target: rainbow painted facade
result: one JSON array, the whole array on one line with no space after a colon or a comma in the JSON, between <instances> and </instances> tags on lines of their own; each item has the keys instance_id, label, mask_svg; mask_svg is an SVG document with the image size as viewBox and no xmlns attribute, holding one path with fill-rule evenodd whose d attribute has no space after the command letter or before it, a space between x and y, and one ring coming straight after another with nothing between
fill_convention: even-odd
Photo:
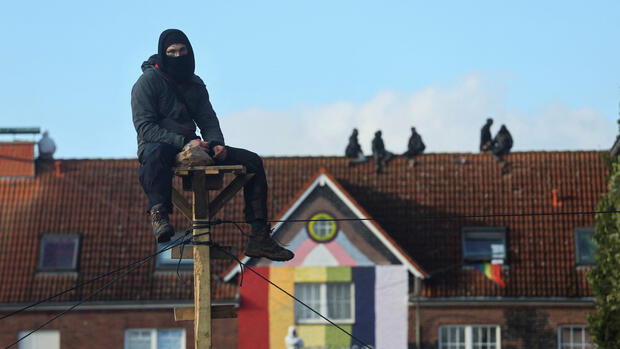
<instances>
[{"instance_id":1,"label":"rainbow painted facade","mask_svg":"<svg viewBox=\"0 0 620 349\"><path fill-rule=\"evenodd\" d=\"M285 263L259 259L245 259L256 271L313 308L365 343L375 348L407 348L408 328L408 302L414 280L428 276L351 197L331 176L321 171L278 220L287 221L274 226L274 236L296 253L295 259ZM362 344L326 321L253 273L245 272L240 290L240 306L238 314L239 337L238 348L286 348L284 339L290 326L296 326L299 337L303 339L306 348L362 348ZM226 276L231 279L239 270L234 269ZM356 217L358 220L337 220L343 217Z\"/></svg>"}]
</instances>

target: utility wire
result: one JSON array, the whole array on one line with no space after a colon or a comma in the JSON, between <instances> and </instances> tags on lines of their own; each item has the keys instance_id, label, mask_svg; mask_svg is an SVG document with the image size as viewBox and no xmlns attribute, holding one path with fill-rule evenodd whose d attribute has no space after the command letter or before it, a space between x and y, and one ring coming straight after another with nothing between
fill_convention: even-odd
<instances>
[{"instance_id":1,"label":"utility wire","mask_svg":"<svg viewBox=\"0 0 620 349\"><path fill-rule=\"evenodd\" d=\"M53 321L69 312L96 295L117 281L121 279L144 264L145 263L157 255L170 249L176 246L186 243L186 241L183 241L177 244L176 242L188 235L187 231L183 236L170 243L165 247L153 254L144 258L137 263L133 263L134 265L126 271L117 277L111 280L98 289L69 308L58 314L49 320L45 322L38 327L9 345L5 349L11 348L29 336L47 325Z\"/></svg>"},{"instance_id":2,"label":"utility wire","mask_svg":"<svg viewBox=\"0 0 620 349\"><path fill-rule=\"evenodd\" d=\"M511 214L510 213L504 214L466 215L444 216L427 216L409 217L414 220L450 220L474 218L486 218L509 217L549 216L578 215L612 214L620 213L620 210L611 210L609 211L577 211L555 212L535 212ZM325 221L376 221L379 219L371 218L323 218L319 219L297 219L275 220L268 220L267 222L275 223L280 222L284 223L289 222L302 222ZM247 222L223 220L222 223L245 223Z\"/></svg>"},{"instance_id":3,"label":"utility wire","mask_svg":"<svg viewBox=\"0 0 620 349\"><path fill-rule=\"evenodd\" d=\"M362 340L352 334L317 311L308 305L262 275L246 264L242 262L239 258L228 251L212 240L208 244L214 247L219 249L239 263L242 269L248 269L261 278L284 293L288 296L296 301L329 323L337 328L341 331L349 336L367 348L374 349ZM243 235L247 235L236 223L235 225L240 231ZM223 223L228 223L227 221L223 221Z\"/></svg>"},{"instance_id":4,"label":"utility wire","mask_svg":"<svg viewBox=\"0 0 620 349\"><path fill-rule=\"evenodd\" d=\"M0 321L4 319L17 314L53 299L72 291L94 282L116 273L123 270L152 257L152 255L138 260L126 265L120 267L106 273L100 275L94 278L83 282L63 291L31 304L7 314L0 317ZM179 240L187 235L187 231L185 231L183 236L171 242L160 251L155 254L163 252L171 244L178 242Z\"/></svg>"}]
</instances>

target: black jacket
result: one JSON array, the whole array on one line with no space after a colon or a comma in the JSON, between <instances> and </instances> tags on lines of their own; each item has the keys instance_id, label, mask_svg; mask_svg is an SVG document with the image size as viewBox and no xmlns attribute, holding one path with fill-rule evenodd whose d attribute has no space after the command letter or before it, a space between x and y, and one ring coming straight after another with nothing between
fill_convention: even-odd
<instances>
[{"instance_id":1,"label":"black jacket","mask_svg":"<svg viewBox=\"0 0 620 349\"><path fill-rule=\"evenodd\" d=\"M139 158L146 144L160 142L169 144L175 147L180 151L184 145L192 139L198 138L195 133L197 125L200 129L203 140L207 141L213 144L224 144L224 140L217 117L209 100L209 96L204 83L196 74L191 81L183 84L178 84L173 81L155 66L156 55L152 55L142 66L143 73L134 85L131 94L131 102L133 121L137 133L138 149Z\"/></svg>"}]
</instances>

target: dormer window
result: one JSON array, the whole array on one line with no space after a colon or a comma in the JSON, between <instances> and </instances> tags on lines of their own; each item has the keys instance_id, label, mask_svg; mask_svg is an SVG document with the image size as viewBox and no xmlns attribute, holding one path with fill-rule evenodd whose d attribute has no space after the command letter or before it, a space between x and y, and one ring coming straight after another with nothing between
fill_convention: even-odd
<instances>
[{"instance_id":1,"label":"dormer window","mask_svg":"<svg viewBox=\"0 0 620 349\"><path fill-rule=\"evenodd\" d=\"M597 246L594 240L593 241L594 229L591 227L579 227L575 229L575 247L576 265L591 265L595 263L595 257L594 252Z\"/></svg>"},{"instance_id":2,"label":"dormer window","mask_svg":"<svg viewBox=\"0 0 620 349\"><path fill-rule=\"evenodd\" d=\"M464 227L462 231L462 243L463 259L465 263L486 262L493 262L503 264L506 258L506 229L503 227Z\"/></svg>"},{"instance_id":3,"label":"dormer window","mask_svg":"<svg viewBox=\"0 0 620 349\"><path fill-rule=\"evenodd\" d=\"M41 239L40 251L38 269L41 271L73 271L77 270L80 241L80 235L76 234L44 234Z\"/></svg>"},{"instance_id":4,"label":"dormer window","mask_svg":"<svg viewBox=\"0 0 620 349\"><path fill-rule=\"evenodd\" d=\"M179 259L172 258L172 249L167 249L167 250L158 254L156 258L156 270L176 270L178 266L178 268L184 270L193 270L193 259L181 259L179 265ZM170 244L167 242L165 243L161 243L157 245L157 252L167 247ZM180 239L184 233L178 232L172 237L173 242ZM184 251L193 251L193 244L189 243L184 246Z\"/></svg>"}]
</instances>

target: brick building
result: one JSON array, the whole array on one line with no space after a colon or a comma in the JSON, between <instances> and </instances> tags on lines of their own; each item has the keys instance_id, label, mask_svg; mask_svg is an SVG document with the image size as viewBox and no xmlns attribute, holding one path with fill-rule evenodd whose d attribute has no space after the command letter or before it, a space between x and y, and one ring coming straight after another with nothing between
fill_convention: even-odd
<instances>
[{"instance_id":1,"label":"brick building","mask_svg":"<svg viewBox=\"0 0 620 349\"><path fill-rule=\"evenodd\" d=\"M418 340L424 348L473 348L475 343L500 348L525 348L534 344L560 348L588 342L585 315L595 309L586 274L592 259L591 237L594 215L574 212L592 212L605 188L606 171L600 152L520 152L506 156L511 168L506 173L486 154L428 154L417 157L417 166L410 168L404 158L396 157L380 175L375 174L372 162L348 168L346 159L338 157L281 157L264 159L270 187L269 201L271 218L283 217L320 173L328 174L390 240L390 244L424 273L422 278L408 270L408 311L406 340L412 348ZM33 160L32 142L0 144L0 313L4 314L154 253L156 248L145 209L146 201L137 178L137 160ZM30 348L131 348L144 343L161 348L177 348L194 341L192 323L173 322L172 307L193 304L191 264L184 263L179 270L184 282L178 280L174 261L164 255L153 259L110 286L73 311L57 319L30 338ZM6 345L103 286L115 274L84 286L20 314L0 320L0 344ZM237 287L238 275L229 275L235 264L219 260L212 263L214 304L237 304L243 309L244 286ZM237 348L240 337L251 335L252 326L241 325L237 319L214 320L214 348ZM246 239L230 225L214 226L213 239L223 245L233 245L242 250ZM480 262L500 263L505 288L488 279L473 266ZM219 213L219 217L239 221L243 219L241 193ZM179 231L189 225L179 213L171 218ZM398 257L389 264L406 265ZM261 261L248 261L260 267Z\"/></svg>"}]
</instances>

